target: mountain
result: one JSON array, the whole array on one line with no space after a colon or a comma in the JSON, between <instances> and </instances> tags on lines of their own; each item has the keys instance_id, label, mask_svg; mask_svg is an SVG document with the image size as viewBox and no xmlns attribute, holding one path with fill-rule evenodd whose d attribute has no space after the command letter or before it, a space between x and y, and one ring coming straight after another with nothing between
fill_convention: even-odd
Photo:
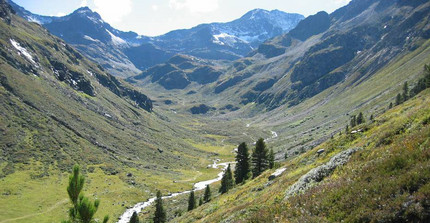
<instances>
[{"instance_id":1,"label":"mountain","mask_svg":"<svg viewBox=\"0 0 430 223\"><path fill-rule=\"evenodd\" d=\"M168 90L177 89L184 89L192 83L203 85L215 82L222 74L223 70L209 60L204 60L194 57L186 55L179 55L179 54L169 59L166 63L157 65L146 70L139 75L127 79L128 82L135 83L140 82L145 79L149 82L158 84Z\"/></svg>"},{"instance_id":2,"label":"mountain","mask_svg":"<svg viewBox=\"0 0 430 223\"><path fill-rule=\"evenodd\" d=\"M303 19L302 15L282 12L277 10L269 11L258 9L249 12L240 18L229 23L221 23L203 24L190 29L172 31L164 35L153 37L145 37L132 32L122 32L112 27L101 19L100 15L86 7L78 9L69 15L61 17L52 17L36 15L10 1L17 14L28 20L41 24L52 33L77 48L83 54L97 62L117 76L126 77L138 74L140 71L164 62L176 54L186 54L204 59L221 60L234 60L246 55L265 40L289 31L296 26L299 21Z\"/></svg>"},{"instance_id":3,"label":"mountain","mask_svg":"<svg viewBox=\"0 0 430 223\"><path fill-rule=\"evenodd\" d=\"M69 15L61 17L50 17L37 15L30 12L10 1L17 14L30 21L38 23L44 26L53 34L63 39L68 43L74 46L82 53L103 66L115 75L121 77L126 77L138 73L139 71L123 52L123 49L132 45L137 45L143 42L144 37L140 36L133 32L123 32L113 28L108 24L102 20L99 14L92 11L87 7L80 8Z\"/></svg>"},{"instance_id":4,"label":"mountain","mask_svg":"<svg viewBox=\"0 0 430 223\"><path fill-rule=\"evenodd\" d=\"M250 55L249 61L256 61L242 70L237 70L234 66L227 70L225 76L221 78L213 88L214 93L230 95L235 90L242 104L247 104L253 102L264 105L269 108L273 109L286 103L293 106L337 84L347 83L351 86L366 80L391 61L398 56L414 50L424 41L430 38L430 28L425 25L428 21L429 7L421 1L407 3L403 1L383 1L368 0L364 1L355 1L329 15L323 11L301 21L296 28L285 34L274 38L264 43ZM417 8L414 4L421 2L422 6ZM245 89L238 94L237 88ZM267 80L261 80L263 75ZM260 60L261 56L267 59Z\"/></svg>"},{"instance_id":5,"label":"mountain","mask_svg":"<svg viewBox=\"0 0 430 223\"><path fill-rule=\"evenodd\" d=\"M302 15L286 13L278 10L269 11L260 9L256 9L247 13L239 19L226 23L219 23L203 24L193 28L184 30L176 30L153 39L154 44L166 49L170 49L175 52L186 54L206 59L219 59L234 60L242 57L246 55L261 43L273 37L289 31L295 27L304 17Z\"/></svg>"}]
</instances>

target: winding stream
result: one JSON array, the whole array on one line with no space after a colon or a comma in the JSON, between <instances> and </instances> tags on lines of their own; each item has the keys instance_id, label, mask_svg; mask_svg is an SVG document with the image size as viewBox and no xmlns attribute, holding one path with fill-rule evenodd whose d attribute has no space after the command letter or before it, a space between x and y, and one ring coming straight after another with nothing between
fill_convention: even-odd
<instances>
[{"instance_id":1,"label":"winding stream","mask_svg":"<svg viewBox=\"0 0 430 223\"><path fill-rule=\"evenodd\" d=\"M134 212L139 213L147 207L151 205L156 199L156 197L153 197L146 201L147 202L142 202L138 203L131 208L127 209L122 215L119 219L117 223L128 223L133 213ZM198 182L194 184L193 189L195 191L197 191L205 189L206 185L208 185L216 182L221 180L224 173L228 165L234 163L232 162L221 163L217 164L215 161L214 164L210 166L213 168L218 168L218 166L222 166L222 170L217 176L217 178L209 180ZM191 190L187 191L185 191L171 194L162 197L162 199L166 199L175 197L181 195L187 194L191 192Z\"/></svg>"},{"instance_id":2,"label":"winding stream","mask_svg":"<svg viewBox=\"0 0 430 223\"><path fill-rule=\"evenodd\" d=\"M133 213L134 212L139 213L152 204L156 199L156 197L152 197L154 198L151 198L145 202L141 202L136 204L131 208L128 209L122 214L117 223L128 223ZM222 170L217 176L217 178L209 180L198 182L194 184L193 189L195 191L197 191L205 189L206 185L208 185L216 182L221 180L226 169L228 165L233 163L235 162L229 162L216 164L216 160L213 165L210 166L213 168L218 168L218 166L222 166ZM191 192L191 190L187 190L189 191L186 191L170 194L166 196L163 196L162 199L166 199L175 197L181 195L187 194ZM275 133L277 132L271 131L272 135L272 137L267 139L265 139L265 141L269 141L271 139L277 138L279 134Z\"/></svg>"}]
</instances>

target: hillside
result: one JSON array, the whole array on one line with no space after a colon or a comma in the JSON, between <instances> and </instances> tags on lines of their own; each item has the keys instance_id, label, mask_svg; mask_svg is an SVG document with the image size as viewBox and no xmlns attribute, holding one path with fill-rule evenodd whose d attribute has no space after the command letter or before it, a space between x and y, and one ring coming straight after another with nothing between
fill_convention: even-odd
<instances>
[{"instance_id":1,"label":"hillside","mask_svg":"<svg viewBox=\"0 0 430 223\"><path fill-rule=\"evenodd\" d=\"M403 104L394 107L374 119L353 129L349 132L337 135L308 152L284 161L282 167L287 169L280 176L272 180L267 179L275 170L269 170L257 178L235 188L226 194L222 195L190 212L186 212L183 216L173 219L171 222L343 222L428 222L430 218L430 168L430 146L429 142L430 132L430 91L428 90Z\"/></svg>"}]
</instances>

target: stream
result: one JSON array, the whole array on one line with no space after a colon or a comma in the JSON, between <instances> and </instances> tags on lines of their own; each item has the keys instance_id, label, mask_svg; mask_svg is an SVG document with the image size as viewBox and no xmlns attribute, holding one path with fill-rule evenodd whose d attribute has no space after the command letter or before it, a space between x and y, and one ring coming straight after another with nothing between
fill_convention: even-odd
<instances>
[{"instance_id":1,"label":"stream","mask_svg":"<svg viewBox=\"0 0 430 223\"><path fill-rule=\"evenodd\" d=\"M128 209L122 214L117 223L129 223L131 217L133 213L134 212L139 213L152 204L156 199L156 197L152 197L154 198L151 198L145 202L141 202L136 204L131 208ZM224 172L229 164L231 164L234 162L219 163L218 165L215 161L214 164L210 166L213 168L217 168L220 166L222 167L222 171L217 175L217 178L209 180L198 182L194 184L193 189L195 191L197 191L205 189L207 184L208 185L214 183L221 180L223 176ZM187 191L179 192L171 194L164 196L163 195L162 199L166 199L175 197L181 195L187 194L191 192L191 190Z\"/></svg>"}]
</instances>

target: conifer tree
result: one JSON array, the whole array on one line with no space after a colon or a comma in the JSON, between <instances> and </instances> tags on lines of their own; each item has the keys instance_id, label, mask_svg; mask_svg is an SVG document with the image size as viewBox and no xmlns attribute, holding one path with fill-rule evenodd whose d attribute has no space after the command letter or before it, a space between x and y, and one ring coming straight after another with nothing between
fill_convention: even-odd
<instances>
[{"instance_id":1,"label":"conifer tree","mask_svg":"<svg viewBox=\"0 0 430 223\"><path fill-rule=\"evenodd\" d=\"M395 102L396 106L400 105L402 102L402 97L400 93L398 93L396 97L396 101Z\"/></svg>"},{"instance_id":2,"label":"conifer tree","mask_svg":"<svg viewBox=\"0 0 430 223\"><path fill-rule=\"evenodd\" d=\"M389 109L392 109L393 108L393 104L394 103L390 102L389 107Z\"/></svg>"},{"instance_id":3,"label":"conifer tree","mask_svg":"<svg viewBox=\"0 0 430 223\"><path fill-rule=\"evenodd\" d=\"M351 128L355 127L357 124L356 116L354 114L351 118L350 122Z\"/></svg>"},{"instance_id":4,"label":"conifer tree","mask_svg":"<svg viewBox=\"0 0 430 223\"><path fill-rule=\"evenodd\" d=\"M139 223L139 219L137 213L135 212L134 211L130 219L129 223Z\"/></svg>"},{"instance_id":5,"label":"conifer tree","mask_svg":"<svg viewBox=\"0 0 430 223\"><path fill-rule=\"evenodd\" d=\"M265 144L264 139L260 138L256 143L256 146L252 154L251 160L252 164L252 168L253 178L257 177L258 176L264 171L268 168L269 164L268 159L268 152Z\"/></svg>"},{"instance_id":6,"label":"conifer tree","mask_svg":"<svg viewBox=\"0 0 430 223\"><path fill-rule=\"evenodd\" d=\"M209 202L211 199L211 193L210 186L208 185L206 185L206 188L204 193L204 197L203 199L205 203Z\"/></svg>"},{"instance_id":7,"label":"conifer tree","mask_svg":"<svg viewBox=\"0 0 430 223\"><path fill-rule=\"evenodd\" d=\"M424 76L425 84L426 88L430 88L430 65L425 65L424 69L425 73L425 78Z\"/></svg>"},{"instance_id":8,"label":"conifer tree","mask_svg":"<svg viewBox=\"0 0 430 223\"><path fill-rule=\"evenodd\" d=\"M402 97L403 101L407 101L409 98L409 91L408 82L405 82L403 86L403 92Z\"/></svg>"},{"instance_id":9,"label":"conifer tree","mask_svg":"<svg viewBox=\"0 0 430 223\"><path fill-rule=\"evenodd\" d=\"M153 221L155 223L162 223L166 222L166 213L163 206L162 195L161 191L157 191L157 194L155 204L156 209L154 214Z\"/></svg>"},{"instance_id":10,"label":"conifer tree","mask_svg":"<svg viewBox=\"0 0 430 223\"><path fill-rule=\"evenodd\" d=\"M269 156L268 154L269 165L269 169L273 169L275 165L275 156L273 150L274 149L270 149Z\"/></svg>"},{"instance_id":11,"label":"conifer tree","mask_svg":"<svg viewBox=\"0 0 430 223\"><path fill-rule=\"evenodd\" d=\"M190 211L196 208L196 203L194 191L191 191L190 194L188 202L188 211Z\"/></svg>"},{"instance_id":12,"label":"conifer tree","mask_svg":"<svg viewBox=\"0 0 430 223\"><path fill-rule=\"evenodd\" d=\"M203 199L204 198L200 197L199 202L199 206L200 206L204 204Z\"/></svg>"},{"instance_id":13,"label":"conifer tree","mask_svg":"<svg viewBox=\"0 0 430 223\"><path fill-rule=\"evenodd\" d=\"M346 125L346 130L345 128L346 134L349 134L349 125Z\"/></svg>"},{"instance_id":14,"label":"conifer tree","mask_svg":"<svg viewBox=\"0 0 430 223\"><path fill-rule=\"evenodd\" d=\"M221 186L219 190L220 193L223 194L228 192L228 191L234 187L234 183L232 174L230 164L229 164L221 180Z\"/></svg>"},{"instance_id":15,"label":"conifer tree","mask_svg":"<svg viewBox=\"0 0 430 223\"><path fill-rule=\"evenodd\" d=\"M359 125L365 122L364 116L362 112L360 112L356 120L356 124Z\"/></svg>"},{"instance_id":16,"label":"conifer tree","mask_svg":"<svg viewBox=\"0 0 430 223\"><path fill-rule=\"evenodd\" d=\"M374 120L374 116L375 115L371 114L370 119L370 121L373 121Z\"/></svg>"},{"instance_id":17,"label":"conifer tree","mask_svg":"<svg viewBox=\"0 0 430 223\"><path fill-rule=\"evenodd\" d=\"M234 171L235 183L239 184L245 181L249 178L250 168L250 164L248 148L246 144L247 143L241 143L238 147L238 151L236 157L236 167Z\"/></svg>"},{"instance_id":18,"label":"conifer tree","mask_svg":"<svg viewBox=\"0 0 430 223\"><path fill-rule=\"evenodd\" d=\"M74 165L72 173L69 177L69 184L67 188L68 195L71 202L73 206L69 210L69 221L63 221L63 223L72 223L76 222L83 223L90 223L94 222L94 216L97 211L100 204L100 200L96 200L92 202L86 197L81 193L85 182L85 178L80 173L80 168L78 165ZM103 223L108 222L109 218L108 216L104 216Z\"/></svg>"}]
</instances>

